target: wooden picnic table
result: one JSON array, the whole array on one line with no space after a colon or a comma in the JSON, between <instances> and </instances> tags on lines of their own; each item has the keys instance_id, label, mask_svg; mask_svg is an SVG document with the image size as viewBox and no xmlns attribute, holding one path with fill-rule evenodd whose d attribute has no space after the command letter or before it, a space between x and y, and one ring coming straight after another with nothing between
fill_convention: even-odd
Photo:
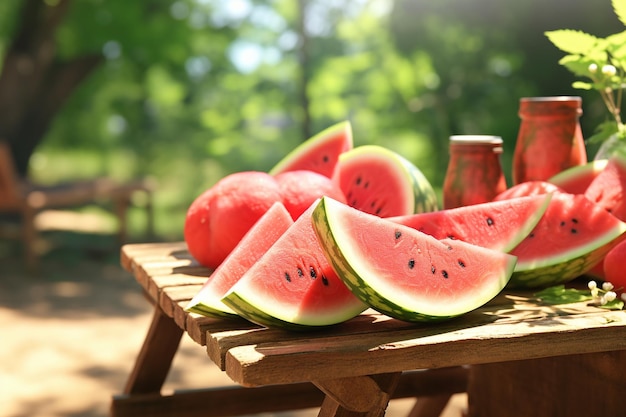
<instances>
[{"instance_id":1,"label":"wooden picnic table","mask_svg":"<svg viewBox=\"0 0 626 417\"><path fill-rule=\"evenodd\" d=\"M532 292L505 291L485 306L455 319L435 324L418 324L399 321L370 310L347 322L322 330L299 332L264 328L240 319L209 318L185 312L184 308L201 287L210 273L190 256L184 243L129 244L122 248L121 263L133 275L155 306L152 323L123 393L113 397L111 412L112 416L230 416L319 407L319 416L382 416L392 398L419 398L410 416L436 416L452 393L468 392L468 417L513 416L626 416L626 312L604 309L584 302L556 305L542 304ZM184 332L201 346L205 346L210 359L236 383L231 387L199 390L163 395L160 391Z\"/></svg>"}]
</instances>

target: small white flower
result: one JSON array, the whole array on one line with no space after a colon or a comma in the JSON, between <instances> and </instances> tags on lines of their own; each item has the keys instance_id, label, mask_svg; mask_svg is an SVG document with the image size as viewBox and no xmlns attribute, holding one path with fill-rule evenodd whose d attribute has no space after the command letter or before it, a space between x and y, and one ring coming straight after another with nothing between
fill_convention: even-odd
<instances>
[{"instance_id":1,"label":"small white flower","mask_svg":"<svg viewBox=\"0 0 626 417\"><path fill-rule=\"evenodd\" d=\"M588 71L591 73L596 73L598 69L598 65L595 63L591 63L588 68Z\"/></svg>"},{"instance_id":2,"label":"small white flower","mask_svg":"<svg viewBox=\"0 0 626 417\"><path fill-rule=\"evenodd\" d=\"M602 74L606 76L613 76L617 74L617 70L615 66L609 64L602 66Z\"/></svg>"},{"instance_id":3,"label":"small white flower","mask_svg":"<svg viewBox=\"0 0 626 417\"><path fill-rule=\"evenodd\" d=\"M591 296L595 298L599 296L599 289L596 287L595 287L591 289Z\"/></svg>"},{"instance_id":4,"label":"small white flower","mask_svg":"<svg viewBox=\"0 0 626 417\"><path fill-rule=\"evenodd\" d=\"M601 305L605 305L607 303L607 299L605 295L602 295L599 300L599 302Z\"/></svg>"},{"instance_id":5,"label":"small white flower","mask_svg":"<svg viewBox=\"0 0 626 417\"><path fill-rule=\"evenodd\" d=\"M602 289L605 291L611 291L614 287L612 283L607 281L602 284Z\"/></svg>"},{"instance_id":6,"label":"small white flower","mask_svg":"<svg viewBox=\"0 0 626 417\"><path fill-rule=\"evenodd\" d=\"M607 302L610 302L615 300L617 296L617 294L613 291L608 291L604 296Z\"/></svg>"},{"instance_id":7,"label":"small white flower","mask_svg":"<svg viewBox=\"0 0 626 417\"><path fill-rule=\"evenodd\" d=\"M596 281L591 280L591 281L588 282L588 288L591 290L595 289L596 287L597 289L597 285ZM592 65L594 65L593 63Z\"/></svg>"}]
</instances>

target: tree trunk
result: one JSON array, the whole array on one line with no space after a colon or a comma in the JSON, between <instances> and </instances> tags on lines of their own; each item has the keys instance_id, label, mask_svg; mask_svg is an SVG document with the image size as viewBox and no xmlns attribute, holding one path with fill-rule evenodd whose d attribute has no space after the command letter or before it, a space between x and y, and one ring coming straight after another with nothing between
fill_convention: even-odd
<instances>
[{"instance_id":1,"label":"tree trunk","mask_svg":"<svg viewBox=\"0 0 626 417\"><path fill-rule=\"evenodd\" d=\"M306 28L307 10L308 0L298 0L299 15L298 28L300 38L298 54L301 76L299 88L300 103L302 110L302 141L307 140L312 134L309 100L307 89L310 81L310 65L309 42L309 37Z\"/></svg>"},{"instance_id":2,"label":"tree trunk","mask_svg":"<svg viewBox=\"0 0 626 417\"><path fill-rule=\"evenodd\" d=\"M53 7L39 0L25 0L14 37L5 57L0 78L0 140L8 141L11 149L18 174L23 177L27 176L30 157L44 137L55 116L75 89L102 61L101 54L78 57L71 60L61 61L56 55L55 32L65 16L71 4L71 0L61 0Z\"/></svg>"}]
</instances>

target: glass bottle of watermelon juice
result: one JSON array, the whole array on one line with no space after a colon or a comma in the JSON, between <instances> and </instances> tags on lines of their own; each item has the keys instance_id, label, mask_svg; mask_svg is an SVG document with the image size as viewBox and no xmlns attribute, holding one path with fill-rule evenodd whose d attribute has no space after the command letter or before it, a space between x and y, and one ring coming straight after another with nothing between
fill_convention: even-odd
<instances>
[{"instance_id":1,"label":"glass bottle of watermelon juice","mask_svg":"<svg viewBox=\"0 0 626 417\"><path fill-rule=\"evenodd\" d=\"M514 153L512 178L514 184L535 180L546 180L558 173L573 166L586 164L587 156L579 120L582 113L580 97L570 96L558 96L556 97L525 97L520 99L519 114L521 121Z\"/></svg>"},{"instance_id":2,"label":"glass bottle of watermelon juice","mask_svg":"<svg viewBox=\"0 0 626 417\"><path fill-rule=\"evenodd\" d=\"M446 209L476 204L492 201L495 196L507 189L506 180L502 170L500 158L503 150L503 142L501 137L486 135L452 135L449 141L450 157L443 186L443 208Z\"/></svg>"}]
</instances>

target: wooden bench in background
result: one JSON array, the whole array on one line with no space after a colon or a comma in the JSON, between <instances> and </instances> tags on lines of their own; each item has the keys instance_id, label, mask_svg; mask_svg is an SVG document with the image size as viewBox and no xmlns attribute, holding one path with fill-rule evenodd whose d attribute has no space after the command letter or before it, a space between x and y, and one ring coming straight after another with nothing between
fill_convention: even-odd
<instances>
[{"instance_id":1,"label":"wooden bench in background","mask_svg":"<svg viewBox=\"0 0 626 417\"><path fill-rule=\"evenodd\" d=\"M154 187L151 181L143 180L121 183L108 178L71 182L49 186L40 186L23 181L18 178L8 144L4 141L0 141L0 215L14 215L19 221L8 225L0 226L0 236L16 238L22 240L25 260L27 267L32 270L36 270L39 262L40 231L37 226L36 217L44 212L51 210L65 210L89 205L110 206L118 222L117 234L119 245L127 242L127 212L134 200L135 195L139 193L144 194L143 201L147 219L147 236L152 236L154 228L152 197Z\"/></svg>"}]
</instances>

